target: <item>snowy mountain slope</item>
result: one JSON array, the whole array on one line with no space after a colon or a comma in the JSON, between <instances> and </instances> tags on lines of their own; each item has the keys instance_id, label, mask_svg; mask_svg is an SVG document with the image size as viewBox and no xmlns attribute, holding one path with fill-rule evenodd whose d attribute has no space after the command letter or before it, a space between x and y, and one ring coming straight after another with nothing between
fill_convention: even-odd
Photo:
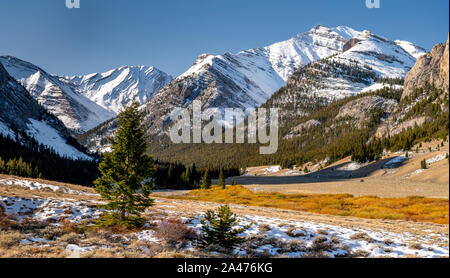
<instances>
[{"instance_id":1,"label":"snowy mountain slope","mask_svg":"<svg viewBox=\"0 0 450 278\"><path fill-rule=\"evenodd\" d=\"M140 66L126 66L103 73L95 73L82 76L68 77L61 79L75 85L78 91L85 95L88 98L104 108L118 114L121 108L130 104L133 100L137 100L139 103L143 104L150 100L158 91L174 78L154 67Z\"/></svg>"},{"instance_id":2,"label":"snowy mountain slope","mask_svg":"<svg viewBox=\"0 0 450 278\"><path fill-rule=\"evenodd\" d=\"M161 90L146 106L148 113L147 121L152 132L158 133L163 125L167 122L169 113L176 107L186 107L194 100L201 100L204 108L215 107L222 109L226 107L235 108L252 108L260 106L276 91L281 88L292 74L302 66L314 61L328 57L332 55L341 53L344 45L351 38L360 34L360 33L348 27L327 28L319 25L305 33L297 35L289 40L273 44L266 47L242 51L236 54L226 53L222 55L216 55L204 54L198 57L192 67Z\"/></svg>"},{"instance_id":3,"label":"snowy mountain slope","mask_svg":"<svg viewBox=\"0 0 450 278\"><path fill-rule=\"evenodd\" d=\"M369 68L376 72L381 77L387 77L392 78L405 77L408 71L414 66L416 59L402 47L394 42L380 36L373 34L368 31L364 31L355 38L359 40L359 42L348 50L334 58L336 61L343 62L357 61L361 66Z\"/></svg>"},{"instance_id":4,"label":"snowy mountain slope","mask_svg":"<svg viewBox=\"0 0 450 278\"><path fill-rule=\"evenodd\" d=\"M24 145L30 144L33 138L38 143L52 149L62 157L74 159L91 160L90 157L68 143L70 134L61 121L57 119L54 115L50 114L34 100L27 90L12 77L11 78L0 62L0 108L0 134Z\"/></svg>"},{"instance_id":5,"label":"snowy mountain slope","mask_svg":"<svg viewBox=\"0 0 450 278\"><path fill-rule=\"evenodd\" d=\"M425 49L410 42L399 40L395 40L395 43L401 47L410 54L417 59L422 56L426 54L427 52Z\"/></svg>"},{"instance_id":6,"label":"snowy mountain slope","mask_svg":"<svg viewBox=\"0 0 450 278\"><path fill-rule=\"evenodd\" d=\"M68 129L76 133L82 132L86 131L111 118L114 117L114 113L103 108L76 91L70 84L63 82L56 77L49 74L40 68L32 64L10 56L1 56L0 61L4 66L7 72L29 91L34 99L51 113L60 119Z\"/></svg>"},{"instance_id":7,"label":"snowy mountain slope","mask_svg":"<svg viewBox=\"0 0 450 278\"><path fill-rule=\"evenodd\" d=\"M416 60L412 55L396 43L367 31L362 31L344 45L344 52L311 63L299 69L287 82L286 86L272 96L264 106L281 108L282 119L308 115L312 108L328 102L340 99L385 86L382 82L377 82L382 78L404 78L414 64Z\"/></svg>"}]
</instances>

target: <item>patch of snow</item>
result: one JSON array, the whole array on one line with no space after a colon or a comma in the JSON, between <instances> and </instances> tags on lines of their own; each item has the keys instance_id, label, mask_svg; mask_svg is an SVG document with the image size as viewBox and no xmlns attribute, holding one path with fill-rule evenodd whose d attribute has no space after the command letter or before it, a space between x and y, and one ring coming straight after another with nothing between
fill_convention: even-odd
<instances>
[{"instance_id":1,"label":"patch of snow","mask_svg":"<svg viewBox=\"0 0 450 278\"><path fill-rule=\"evenodd\" d=\"M362 164L356 162L352 162L343 167L338 170L350 171L354 171L360 169L362 166Z\"/></svg>"},{"instance_id":2,"label":"patch of snow","mask_svg":"<svg viewBox=\"0 0 450 278\"><path fill-rule=\"evenodd\" d=\"M274 166L272 167L271 167L263 169L264 171L264 173L265 175L270 174L276 173L282 170L282 167L280 166Z\"/></svg>"},{"instance_id":3,"label":"patch of snow","mask_svg":"<svg viewBox=\"0 0 450 278\"><path fill-rule=\"evenodd\" d=\"M30 137L34 138L37 142L46 146L52 149L61 156L71 159L78 160L92 160L92 158L83 153L79 151L74 147L67 144L66 140L59 135L58 131L51 127L47 123L35 120L30 118L29 120L30 122L27 133Z\"/></svg>"},{"instance_id":4,"label":"patch of snow","mask_svg":"<svg viewBox=\"0 0 450 278\"><path fill-rule=\"evenodd\" d=\"M5 123L0 122L0 135L5 136L3 137L8 137L14 140L15 138L16 137L14 132L8 127L4 124Z\"/></svg>"},{"instance_id":5,"label":"patch of snow","mask_svg":"<svg viewBox=\"0 0 450 278\"><path fill-rule=\"evenodd\" d=\"M438 155L430 159L426 160L427 165L428 164L432 164L443 160L446 159L446 154L442 154Z\"/></svg>"},{"instance_id":6,"label":"patch of snow","mask_svg":"<svg viewBox=\"0 0 450 278\"><path fill-rule=\"evenodd\" d=\"M14 215L20 222L27 218L32 218L39 221L53 221L58 222L63 217L72 222L78 222L87 219L94 219L99 217L104 210L102 209L98 209L95 204L87 201L63 200L58 200L49 198L45 199L41 198L29 199L31 198L7 197L0 197L0 201L6 215Z\"/></svg>"},{"instance_id":7,"label":"patch of snow","mask_svg":"<svg viewBox=\"0 0 450 278\"><path fill-rule=\"evenodd\" d=\"M49 189L54 192L59 192L57 191L67 194L82 195L91 196L96 196L99 194L84 192L85 191L73 190L71 189L63 186L59 186L47 184L44 184L39 182L27 180L23 180L10 178L8 179L0 179L0 186L4 185L7 186L18 186L26 188L30 190L38 190Z\"/></svg>"},{"instance_id":8,"label":"patch of snow","mask_svg":"<svg viewBox=\"0 0 450 278\"><path fill-rule=\"evenodd\" d=\"M395 168L400 164L408 160L409 159L404 156L399 156L390 160L386 163L384 164L384 168L390 169L391 168Z\"/></svg>"},{"instance_id":9,"label":"patch of snow","mask_svg":"<svg viewBox=\"0 0 450 278\"><path fill-rule=\"evenodd\" d=\"M393 85L382 83L376 83L362 90L361 93L365 93L371 91L375 91L380 90L386 88L391 88L397 90L403 89L403 86L401 85Z\"/></svg>"}]
</instances>

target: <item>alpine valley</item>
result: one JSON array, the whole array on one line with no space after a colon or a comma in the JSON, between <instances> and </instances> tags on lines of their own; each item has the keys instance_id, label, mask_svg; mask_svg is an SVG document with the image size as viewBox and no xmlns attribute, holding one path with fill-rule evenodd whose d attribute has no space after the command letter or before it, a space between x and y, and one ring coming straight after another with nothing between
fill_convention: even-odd
<instances>
[{"instance_id":1,"label":"alpine valley","mask_svg":"<svg viewBox=\"0 0 450 278\"><path fill-rule=\"evenodd\" d=\"M11 56L0 56L0 257L33 257L220 258L324 258L396 257L449 258L449 38L447 34L430 50L411 42L345 26L329 27L317 25L284 41L235 53L202 54L179 76L172 76L151 65L126 65L102 72L89 71L72 76L49 72L40 65ZM224 114L226 108L252 109L261 108L279 108L278 152L268 155L259 155L260 143L203 144L172 144L168 131L173 125L170 116L176 108L185 108L192 112L193 101L201 101L202 109L217 108ZM194 268L180 264L179 272L210 272L207 268ZM234 124L223 123L223 130L235 129ZM99 32L107 31L92 24L92 29ZM273 271L267 264L263 271ZM116 35L127 43L126 36Z\"/></svg>"}]
</instances>

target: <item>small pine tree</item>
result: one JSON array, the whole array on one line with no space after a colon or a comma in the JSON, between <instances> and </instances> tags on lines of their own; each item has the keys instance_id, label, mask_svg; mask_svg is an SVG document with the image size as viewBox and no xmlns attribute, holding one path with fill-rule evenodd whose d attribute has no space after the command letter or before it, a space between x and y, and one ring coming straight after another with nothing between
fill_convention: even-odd
<instances>
[{"instance_id":1,"label":"small pine tree","mask_svg":"<svg viewBox=\"0 0 450 278\"><path fill-rule=\"evenodd\" d=\"M427 163L425 159L421 161L421 169L427 169Z\"/></svg>"},{"instance_id":2,"label":"small pine tree","mask_svg":"<svg viewBox=\"0 0 450 278\"><path fill-rule=\"evenodd\" d=\"M6 171L6 164L4 160L0 157L0 173L5 173Z\"/></svg>"},{"instance_id":3,"label":"small pine tree","mask_svg":"<svg viewBox=\"0 0 450 278\"><path fill-rule=\"evenodd\" d=\"M207 169L204 174L201 186L202 189L210 189L211 187L211 178L209 174L209 170Z\"/></svg>"},{"instance_id":4,"label":"small pine tree","mask_svg":"<svg viewBox=\"0 0 450 278\"><path fill-rule=\"evenodd\" d=\"M220 170L218 182L218 186L222 188L223 189L227 188L226 187L226 183L225 182L223 169L221 168Z\"/></svg>"},{"instance_id":5,"label":"small pine tree","mask_svg":"<svg viewBox=\"0 0 450 278\"><path fill-rule=\"evenodd\" d=\"M238 244L244 241L244 239L238 236L240 234L247 230L251 225L247 225L240 228L232 228L239 224L238 220L235 214L230 210L229 206L225 205L218 208L216 212L212 210L208 210L206 213L205 218L201 220L202 227L201 228L204 236L201 242L203 246L217 245L221 246L225 248L230 249L234 247Z\"/></svg>"},{"instance_id":6,"label":"small pine tree","mask_svg":"<svg viewBox=\"0 0 450 278\"><path fill-rule=\"evenodd\" d=\"M142 124L143 114L139 112L137 103L134 103L118 115L119 124L115 137L109 139L112 146L112 152L105 154L103 162L98 166L102 176L94 182L96 189L104 200L108 201L108 204L103 207L114 212L106 215L100 220L100 224L107 225L118 225L136 226L142 224L142 219L139 215L153 204L153 200L149 197L153 183L150 179L155 173L153 158L145 154L147 146L145 136L145 130Z\"/></svg>"}]
</instances>

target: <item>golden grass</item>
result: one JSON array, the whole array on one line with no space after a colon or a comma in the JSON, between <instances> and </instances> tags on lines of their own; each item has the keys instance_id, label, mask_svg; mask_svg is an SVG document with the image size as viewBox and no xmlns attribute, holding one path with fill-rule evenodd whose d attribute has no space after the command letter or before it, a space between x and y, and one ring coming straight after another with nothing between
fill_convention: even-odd
<instances>
[{"instance_id":1,"label":"golden grass","mask_svg":"<svg viewBox=\"0 0 450 278\"><path fill-rule=\"evenodd\" d=\"M181 199L245 205L286 209L330 215L347 216L372 219L404 220L418 222L430 222L440 224L449 224L449 200L418 197L398 198L382 198L371 196L361 197L357 197L347 194L321 195L311 195L297 194L289 195L277 193L259 192L256 193L241 186L232 186L225 189L214 187L209 190L194 190L184 195L170 196L171 199Z\"/></svg>"}]
</instances>

